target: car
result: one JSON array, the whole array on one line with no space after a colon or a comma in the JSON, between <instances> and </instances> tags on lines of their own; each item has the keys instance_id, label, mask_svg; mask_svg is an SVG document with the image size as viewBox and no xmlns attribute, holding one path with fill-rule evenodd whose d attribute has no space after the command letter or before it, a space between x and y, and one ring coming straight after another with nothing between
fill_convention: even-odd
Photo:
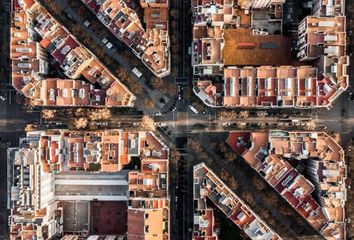
<instances>
[{"instance_id":1,"label":"car","mask_svg":"<svg viewBox=\"0 0 354 240\"><path fill-rule=\"evenodd\" d=\"M354 101L354 94L352 91L351 93L350 91L348 100L350 101Z\"/></svg>"},{"instance_id":2,"label":"car","mask_svg":"<svg viewBox=\"0 0 354 240\"><path fill-rule=\"evenodd\" d=\"M71 21L73 18L73 16L67 13L66 15L68 19L69 18Z\"/></svg>"},{"instance_id":3,"label":"car","mask_svg":"<svg viewBox=\"0 0 354 240\"><path fill-rule=\"evenodd\" d=\"M114 46L113 45L111 42L108 42L106 45L107 48L110 49Z\"/></svg>"},{"instance_id":4,"label":"car","mask_svg":"<svg viewBox=\"0 0 354 240\"><path fill-rule=\"evenodd\" d=\"M138 68L134 67L131 71L139 78L142 77L143 74L142 73Z\"/></svg>"},{"instance_id":5,"label":"car","mask_svg":"<svg viewBox=\"0 0 354 240\"><path fill-rule=\"evenodd\" d=\"M85 27L89 27L91 23L89 22L91 21L85 20L83 24L84 24Z\"/></svg>"},{"instance_id":6,"label":"car","mask_svg":"<svg viewBox=\"0 0 354 240\"><path fill-rule=\"evenodd\" d=\"M346 110L344 109L341 110L341 115L344 116L346 116Z\"/></svg>"},{"instance_id":7,"label":"car","mask_svg":"<svg viewBox=\"0 0 354 240\"><path fill-rule=\"evenodd\" d=\"M196 114L198 114L198 112L196 108L194 106L190 105L189 104L189 109Z\"/></svg>"}]
</instances>

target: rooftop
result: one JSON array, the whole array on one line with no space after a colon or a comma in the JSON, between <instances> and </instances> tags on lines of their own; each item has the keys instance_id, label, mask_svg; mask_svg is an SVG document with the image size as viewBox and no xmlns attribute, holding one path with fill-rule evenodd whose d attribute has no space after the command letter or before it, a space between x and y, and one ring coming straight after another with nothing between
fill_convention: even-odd
<instances>
[{"instance_id":1,"label":"rooftop","mask_svg":"<svg viewBox=\"0 0 354 240\"><path fill-rule=\"evenodd\" d=\"M245 161L249 164L280 194L316 229L321 232L323 236L329 239L333 237L331 233L337 232L342 233L336 236L336 239L345 239L344 230L344 217L343 212L346 199L346 168L344 158L344 151L334 139L324 132L297 132L275 131L265 132L231 132L227 138L227 142L234 151L242 156ZM305 169L299 172L302 164ZM327 174L324 178L322 174ZM329 180L329 176L334 177Z\"/></svg>"},{"instance_id":2,"label":"rooftop","mask_svg":"<svg viewBox=\"0 0 354 240\"><path fill-rule=\"evenodd\" d=\"M277 66L284 65L288 65L292 63L290 58L291 54L291 39L281 35L254 35L251 29L224 29L224 38L225 44L223 50L224 65L235 65L239 66L248 65L256 66L265 65L273 65Z\"/></svg>"},{"instance_id":3,"label":"rooftop","mask_svg":"<svg viewBox=\"0 0 354 240\"><path fill-rule=\"evenodd\" d=\"M30 236L40 236L46 233L49 238L64 232L62 227L48 228L49 225L57 226L63 225L66 232L86 234L91 230L98 234L108 234L125 235L129 228L138 225L133 219L129 219L129 211L143 212L145 237L149 239L156 234L160 235L162 239L169 239L169 196L167 188L168 184L168 147L151 132L130 132L117 130L90 131L51 130L28 132L26 137L20 139L20 147L9 149L9 157L8 162L12 164L13 177L10 181L9 190L11 214L9 222L14 236L18 236L22 230L31 224L34 228ZM141 158L141 170L135 170L123 169L130 161L132 157ZM136 185L132 184L134 175L140 179ZM156 189L152 188L152 180L154 180ZM155 224L158 220L162 224ZM80 214L74 214L78 210Z\"/></svg>"},{"instance_id":4,"label":"rooftop","mask_svg":"<svg viewBox=\"0 0 354 240\"><path fill-rule=\"evenodd\" d=\"M22 2L13 9L13 19L11 29L11 52L10 57L12 61L12 83L15 89L30 99L31 104L37 106L88 106L127 107L134 105L135 96L87 49L65 28L58 23L40 4L35 1ZM68 79L48 78L50 61L48 57L50 53ZM105 97L105 90L112 85L112 96ZM96 82L104 88L101 95L94 94L99 90L95 84ZM37 43L38 35L41 37L41 41ZM77 79L83 76L87 79ZM95 73L91 68L91 66L95 68ZM29 34L31 29L34 34Z\"/></svg>"},{"instance_id":5,"label":"rooftop","mask_svg":"<svg viewBox=\"0 0 354 240\"><path fill-rule=\"evenodd\" d=\"M237 195L225 185L223 181L218 178L203 162L202 164L195 165L193 174L194 178L194 212L195 210L194 219L194 239L198 240L208 236L212 237L216 237L213 224L212 213L207 206L206 198L207 199L211 200L216 207L220 209L223 214L228 218L237 226L244 231L245 234L252 239L271 240L281 239L262 219L251 210L249 206L244 203Z\"/></svg>"},{"instance_id":6,"label":"rooftop","mask_svg":"<svg viewBox=\"0 0 354 240\"><path fill-rule=\"evenodd\" d=\"M110 0L102 2L95 0L85 0L84 2L97 16L100 21L119 39L132 49L136 56L142 60L143 62L156 76L161 77L167 76L170 72L170 58L168 28L168 1L140 1L141 8L144 8L144 22L146 29L143 27L143 23L139 19L136 12L132 9L122 0L116 1Z\"/></svg>"},{"instance_id":7,"label":"rooftop","mask_svg":"<svg viewBox=\"0 0 354 240\"><path fill-rule=\"evenodd\" d=\"M291 38L283 35L282 22L283 0L253 1L199 1L192 1L193 20L193 39L191 47L192 63L195 83L193 92L207 105L213 107L223 107L298 108L330 107L333 102L348 86L348 73L349 59L346 52L345 16L340 4L344 4L344 0L339 0L335 2L321 1L314 3L313 13L305 18L298 26L298 34L293 33ZM212 103L208 100L208 95L199 89L199 85L210 79L210 86L219 83L220 77L224 82L224 97L218 104ZM302 75L310 69L315 73ZM256 7L255 11L249 10Z\"/></svg>"}]
</instances>

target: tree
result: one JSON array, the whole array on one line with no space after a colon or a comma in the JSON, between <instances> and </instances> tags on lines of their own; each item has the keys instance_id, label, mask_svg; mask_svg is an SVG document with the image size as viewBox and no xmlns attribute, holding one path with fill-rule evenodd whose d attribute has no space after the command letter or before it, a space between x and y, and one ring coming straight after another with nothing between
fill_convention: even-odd
<instances>
[{"instance_id":1,"label":"tree","mask_svg":"<svg viewBox=\"0 0 354 240\"><path fill-rule=\"evenodd\" d=\"M103 108L99 109L95 109L88 112L88 118L93 121L104 120L109 120L112 116L111 110L107 108Z\"/></svg>"},{"instance_id":2,"label":"tree","mask_svg":"<svg viewBox=\"0 0 354 240\"><path fill-rule=\"evenodd\" d=\"M134 95L139 95L143 93L143 87L140 85L136 83L134 83L130 85L131 91L134 91L132 92L136 94Z\"/></svg>"},{"instance_id":3,"label":"tree","mask_svg":"<svg viewBox=\"0 0 354 240\"><path fill-rule=\"evenodd\" d=\"M152 86L152 87L161 91L164 93L167 91L166 87L162 78L154 77L152 77L150 81L150 83Z\"/></svg>"},{"instance_id":4,"label":"tree","mask_svg":"<svg viewBox=\"0 0 354 240\"><path fill-rule=\"evenodd\" d=\"M184 91L184 97L189 100L192 98L193 94L192 90L190 88L186 88Z\"/></svg>"},{"instance_id":5,"label":"tree","mask_svg":"<svg viewBox=\"0 0 354 240\"><path fill-rule=\"evenodd\" d=\"M197 142L192 140L188 142L189 146L195 153L199 154L202 150L200 144Z\"/></svg>"},{"instance_id":6,"label":"tree","mask_svg":"<svg viewBox=\"0 0 354 240\"><path fill-rule=\"evenodd\" d=\"M233 153L231 152L229 152L224 155L225 159L226 160L230 162L234 161L235 159L235 157Z\"/></svg>"},{"instance_id":7,"label":"tree","mask_svg":"<svg viewBox=\"0 0 354 240\"><path fill-rule=\"evenodd\" d=\"M237 179L233 176L229 179L229 182L228 183L230 188L234 191L238 188L238 183Z\"/></svg>"},{"instance_id":8,"label":"tree","mask_svg":"<svg viewBox=\"0 0 354 240\"><path fill-rule=\"evenodd\" d=\"M162 79L157 77L152 77L150 81L151 85L155 88L159 88L160 87L164 84Z\"/></svg>"},{"instance_id":9,"label":"tree","mask_svg":"<svg viewBox=\"0 0 354 240\"><path fill-rule=\"evenodd\" d=\"M82 118L77 118L70 121L69 120L69 125L70 125L75 129L83 129L87 127L88 123L88 119L86 118L80 117Z\"/></svg>"},{"instance_id":10,"label":"tree","mask_svg":"<svg viewBox=\"0 0 354 240\"><path fill-rule=\"evenodd\" d=\"M47 120L52 119L54 119L56 115L57 110L55 110L43 109L41 112L42 118Z\"/></svg>"},{"instance_id":11,"label":"tree","mask_svg":"<svg viewBox=\"0 0 354 240\"><path fill-rule=\"evenodd\" d=\"M219 118L224 119L222 118L227 119L234 119L238 117L238 115L236 111L232 110L222 110L218 113L219 117Z\"/></svg>"},{"instance_id":12,"label":"tree","mask_svg":"<svg viewBox=\"0 0 354 240\"><path fill-rule=\"evenodd\" d=\"M209 155L204 152L202 152L199 154L199 158L203 161L207 161L209 159Z\"/></svg>"},{"instance_id":13,"label":"tree","mask_svg":"<svg viewBox=\"0 0 354 240\"><path fill-rule=\"evenodd\" d=\"M149 117L151 116L144 115L142 119L142 121L140 127L142 130L151 131L155 131L155 124L153 118Z\"/></svg>"},{"instance_id":14,"label":"tree","mask_svg":"<svg viewBox=\"0 0 354 240\"><path fill-rule=\"evenodd\" d=\"M24 129L25 132L33 131L36 130L36 126L32 124L27 124Z\"/></svg>"},{"instance_id":15,"label":"tree","mask_svg":"<svg viewBox=\"0 0 354 240\"><path fill-rule=\"evenodd\" d=\"M242 111L239 113L239 117L242 118L248 118L249 116L249 112L247 111Z\"/></svg>"},{"instance_id":16,"label":"tree","mask_svg":"<svg viewBox=\"0 0 354 240\"><path fill-rule=\"evenodd\" d=\"M224 142L220 142L218 145L218 148L217 149L221 152L219 153L226 154L228 151L227 147L226 147Z\"/></svg>"},{"instance_id":17,"label":"tree","mask_svg":"<svg viewBox=\"0 0 354 240\"><path fill-rule=\"evenodd\" d=\"M283 204L278 208L278 209L280 213L285 214L283 215L287 215L289 216L293 214L293 212L290 206Z\"/></svg>"},{"instance_id":18,"label":"tree","mask_svg":"<svg viewBox=\"0 0 354 240\"><path fill-rule=\"evenodd\" d=\"M26 103L26 99L23 95L19 94L16 94L15 99L16 103L20 105L24 105Z\"/></svg>"},{"instance_id":19,"label":"tree","mask_svg":"<svg viewBox=\"0 0 354 240\"><path fill-rule=\"evenodd\" d=\"M277 205L278 203L278 196L272 191L268 191L264 192L264 195L268 203L269 203L273 205Z\"/></svg>"},{"instance_id":20,"label":"tree","mask_svg":"<svg viewBox=\"0 0 354 240\"><path fill-rule=\"evenodd\" d=\"M257 111L257 116L261 118L266 117L267 116L267 112L263 111Z\"/></svg>"},{"instance_id":21,"label":"tree","mask_svg":"<svg viewBox=\"0 0 354 240\"><path fill-rule=\"evenodd\" d=\"M254 176L252 180L253 185L256 189L256 190L260 192L265 189L265 186L261 179L258 179L260 178Z\"/></svg>"},{"instance_id":22,"label":"tree","mask_svg":"<svg viewBox=\"0 0 354 240\"><path fill-rule=\"evenodd\" d=\"M175 166L177 166L177 164L179 160L181 157L181 155L179 151L175 149L173 149L171 150L170 159L170 163Z\"/></svg>"},{"instance_id":23,"label":"tree","mask_svg":"<svg viewBox=\"0 0 354 240\"><path fill-rule=\"evenodd\" d=\"M144 104L146 108L151 109L153 109L155 105L154 101L150 98L145 98L144 100Z\"/></svg>"},{"instance_id":24,"label":"tree","mask_svg":"<svg viewBox=\"0 0 354 240\"><path fill-rule=\"evenodd\" d=\"M84 108L77 108L74 114L75 114L76 117L83 117L87 115L87 110Z\"/></svg>"},{"instance_id":25,"label":"tree","mask_svg":"<svg viewBox=\"0 0 354 240\"><path fill-rule=\"evenodd\" d=\"M228 171L224 168L223 167L220 173L220 178L224 181L226 182L228 180L229 176L229 175Z\"/></svg>"},{"instance_id":26,"label":"tree","mask_svg":"<svg viewBox=\"0 0 354 240\"><path fill-rule=\"evenodd\" d=\"M250 204L254 202L254 199L251 193L247 191L243 191L241 195L241 199L250 205Z\"/></svg>"},{"instance_id":27,"label":"tree","mask_svg":"<svg viewBox=\"0 0 354 240\"><path fill-rule=\"evenodd\" d=\"M312 120L308 122L306 126L306 129L309 130L314 130L316 128L316 124L314 120ZM340 136L338 134L338 140L336 137L335 140L336 141L338 142L340 140Z\"/></svg>"}]
</instances>

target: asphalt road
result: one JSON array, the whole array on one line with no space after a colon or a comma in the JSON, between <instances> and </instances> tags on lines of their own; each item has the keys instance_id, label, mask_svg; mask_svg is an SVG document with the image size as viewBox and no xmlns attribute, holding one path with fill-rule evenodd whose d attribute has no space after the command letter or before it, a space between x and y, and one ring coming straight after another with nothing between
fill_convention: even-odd
<instances>
[{"instance_id":1,"label":"asphalt road","mask_svg":"<svg viewBox=\"0 0 354 240\"><path fill-rule=\"evenodd\" d=\"M180 239L187 240L192 239L193 219L193 199L191 194L192 192L192 171L188 164L188 137L191 126L189 123L189 119L193 118L188 107L190 104L184 96L184 87L192 87L191 74L192 72L190 64L191 60L188 51L192 38L192 29L191 22L190 1L182 0L178 0L174 1L171 1L171 8L175 9L178 13L178 32L169 32L179 38L179 55L174 57L179 57L178 73L178 77L176 80L178 90L176 107L172 115L172 132L174 136L174 144L181 153L181 158L178 163L176 171L178 172L176 179L172 179L171 183L176 185L170 188L176 190L171 193L171 205L172 213L170 223L171 221L171 239L180 240Z\"/></svg>"},{"instance_id":2,"label":"asphalt road","mask_svg":"<svg viewBox=\"0 0 354 240\"><path fill-rule=\"evenodd\" d=\"M350 90L344 93L334 102L333 106L330 110L324 109L317 110L318 114L316 120L318 123L318 125L322 125L324 130L336 132L340 133L341 137L341 143L342 147L346 148L348 146L349 142L354 136L354 103L348 100Z\"/></svg>"},{"instance_id":3,"label":"asphalt road","mask_svg":"<svg viewBox=\"0 0 354 240\"><path fill-rule=\"evenodd\" d=\"M246 192L253 196L252 200L248 199L244 199L259 216L264 219L273 219L274 221L267 223L284 239L311 239L311 236L320 234L310 226L307 221L296 212L286 201L283 197L274 190L271 186L267 184L261 176L255 171L241 158L234 153L232 153L234 160L230 161L225 160L220 154L217 148L217 144L224 141L227 136L228 132L218 133L209 133L199 132L201 133L192 134L190 138L201 145L202 152L206 153L208 159L206 160L207 164L219 177L222 169L228 172L230 176L234 176L237 180L237 187L233 189L237 195L242 197L244 192ZM201 153L192 149L191 152L192 159L194 164L199 163L201 160L199 156ZM261 194L255 186L255 182L261 182L265 185ZM269 197L264 193L268 193L278 200L272 202L271 204ZM284 211L278 210L283 208L288 209L290 213L284 215ZM267 212L270 214L263 214ZM320 237L315 239L321 239Z\"/></svg>"},{"instance_id":4,"label":"asphalt road","mask_svg":"<svg viewBox=\"0 0 354 240\"><path fill-rule=\"evenodd\" d=\"M113 35L98 19L93 12L92 12L87 8L83 7L86 11L82 12L77 9L66 0L54 0L58 4L61 10L62 11L56 12L54 16L60 16L57 20L70 30L72 25L77 24L80 28L85 36L81 35L76 35L76 36L80 42L84 38L89 37L91 41L95 43L101 47L106 55L108 57L120 66L126 70L130 77L138 83L144 90L143 95L137 98L135 102L135 108L144 112L149 115L154 114L159 111L173 99L173 96L163 93L157 89L151 89L147 84L154 75L129 49L126 45ZM91 23L95 22L99 25L103 25L100 32L96 32L90 27L85 27L84 22L89 19ZM144 99L147 95L152 97L157 107L152 109L145 106ZM88 49L98 57L101 49L93 49L91 45L85 45ZM105 38L113 44L113 48L109 49L101 42ZM142 77L138 78L131 70L135 67L138 68L141 73L142 71ZM45 7L47 3L53 2L50 0L38 0ZM169 81L174 81L170 75L165 78ZM106 57L99 59L104 63L107 61ZM161 105L160 99L164 99L166 103ZM126 61L126 56L128 56L130 61ZM114 69L110 69L113 73L114 73Z\"/></svg>"},{"instance_id":5,"label":"asphalt road","mask_svg":"<svg viewBox=\"0 0 354 240\"><path fill-rule=\"evenodd\" d=\"M188 139L190 134L202 131L210 131L223 132L225 131L223 123L235 121L235 119L215 120L217 110L210 109L208 114L195 114L188 109L189 103L181 93L181 98L177 99L176 103L171 105L163 116L154 116L158 122L168 122L168 127L167 131L161 131L160 135L171 144L176 146L182 153L177 170L178 174L176 178L171 181L173 192L171 192L171 238L176 240L185 239L191 239L191 230L193 226L193 215L192 188L193 184L192 169L192 164L188 164ZM0 133L1 141L9 144L13 146L17 145L19 136L24 135L23 128L26 123L33 121L39 122L39 113L25 113L22 105L16 102L15 92L9 84L10 77L9 70L10 63L8 58L9 26L9 13L5 5L4 10L0 14L0 21L2 21L0 27L0 33L2 38L0 56L0 81L6 100L0 102ZM312 118L325 129L341 133L342 139L342 143L344 147L353 136L354 112L354 104L348 101L348 93L344 93L336 102L331 110L324 109L309 111L302 111L306 117ZM175 6L171 3L173 8L179 12L178 32L170 34L176 34L179 38L181 63L178 68L178 78L183 80L185 84L181 84L184 88L192 86L191 76L190 57L188 54L188 50L191 40L190 1L182 0L177 1ZM3 189L6 184L6 164L2 161L0 167L0 189ZM6 219L6 215L1 215L0 228L0 238L8 232L6 228L3 224ZM112 119L113 123L122 122L131 122L140 121L139 117L135 118L120 118ZM142 68L146 77L151 77L151 73L137 59L137 63ZM1 191L0 196L1 200L0 205L4 210L4 199L6 199L6 191ZM268 121L269 119L252 118L244 120L249 122ZM298 110L271 110L279 113L286 112L290 114L300 111ZM127 70L133 67L118 60ZM115 45L124 48L119 41L113 39ZM91 35L93 33L88 33L95 38L97 42L101 42L98 36ZM115 59L120 57L115 53L110 56ZM205 125L206 127L202 129L195 128L199 125ZM65 11L72 13L70 9L65 5ZM84 19L78 19L80 25ZM63 0L57 0L58 2L65 3ZM216 121L216 127L211 123ZM346 111L343 117L343 109ZM272 121L277 121L276 117ZM176 107L173 112L174 105Z\"/></svg>"},{"instance_id":6,"label":"asphalt road","mask_svg":"<svg viewBox=\"0 0 354 240\"><path fill-rule=\"evenodd\" d=\"M7 196L7 172L6 149L7 146L18 146L19 137L24 135L23 129L28 122L39 121L39 114L35 112L31 113L27 113L23 105L18 103L16 99L16 91L12 88L10 74L9 45L10 8L10 5L8 1L1 1L0 4L0 29L1 44L0 49L0 94L2 96L2 100L0 100L0 159L1 157L0 166L0 209L2 209L0 212L0 239L8 239L8 225Z\"/></svg>"}]
</instances>

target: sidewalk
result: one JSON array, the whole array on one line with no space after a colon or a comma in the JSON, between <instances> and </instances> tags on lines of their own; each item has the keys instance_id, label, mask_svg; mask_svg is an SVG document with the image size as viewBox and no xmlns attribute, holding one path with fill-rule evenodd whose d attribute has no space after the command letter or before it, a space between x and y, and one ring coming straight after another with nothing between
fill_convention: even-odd
<instances>
[{"instance_id":1,"label":"sidewalk","mask_svg":"<svg viewBox=\"0 0 354 240\"><path fill-rule=\"evenodd\" d=\"M147 109L144 103L144 98L138 97L135 102L135 107L139 110L143 111L146 115L153 115L160 109L166 104L161 104L159 100L162 98L165 99L166 103L169 101L170 97L162 93L156 89L150 89L145 82L150 78L154 76L147 67L134 55L130 53L134 60L134 64L132 65L128 62L124 60L119 51L119 49L124 49L125 51L128 47L113 35L98 19L88 8L87 10L87 14L84 19L69 5L67 0L55 0L58 4L62 10L62 12L66 14L65 19L69 16L79 25L81 30L85 32L88 36L92 38L95 43L101 47L106 55L108 56L125 69L131 78L137 82L144 90L145 94L148 94L153 100L155 104L155 109ZM106 35L113 36L108 40L113 43L114 48L108 49L102 41L103 37L98 35L94 33L90 27L86 27L83 23L89 18L91 22L96 20L102 27L102 32ZM136 67L144 74L140 79L130 71L135 67ZM47 0L39 0L44 7ZM97 56L94 49L90 50ZM64 26L66 27L70 30L70 26ZM76 37L80 40L80 36L74 36Z\"/></svg>"}]
</instances>

